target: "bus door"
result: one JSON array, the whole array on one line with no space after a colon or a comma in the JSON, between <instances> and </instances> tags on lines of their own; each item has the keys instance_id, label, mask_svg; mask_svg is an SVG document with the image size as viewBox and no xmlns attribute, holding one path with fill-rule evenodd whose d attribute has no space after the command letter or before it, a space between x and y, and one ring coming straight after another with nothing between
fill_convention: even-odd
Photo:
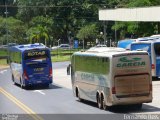
<instances>
[{"instance_id":1,"label":"bus door","mask_svg":"<svg viewBox=\"0 0 160 120\"><path fill-rule=\"evenodd\" d=\"M39 83L43 83L43 81L50 80L51 82L52 78L52 66L51 61L50 54L49 50L45 50L37 49L35 50L25 51L24 56L24 65L23 70L24 68L24 73L25 79L33 80L34 84Z\"/></svg>"},{"instance_id":2,"label":"bus door","mask_svg":"<svg viewBox=\"0 0 160 120\"><path fill-rule=\"evenodd\" d=\"M154 43L155 56L156 60L156 76L159 77L160 77L160 43Z\"/></svg>"}]
</instances>

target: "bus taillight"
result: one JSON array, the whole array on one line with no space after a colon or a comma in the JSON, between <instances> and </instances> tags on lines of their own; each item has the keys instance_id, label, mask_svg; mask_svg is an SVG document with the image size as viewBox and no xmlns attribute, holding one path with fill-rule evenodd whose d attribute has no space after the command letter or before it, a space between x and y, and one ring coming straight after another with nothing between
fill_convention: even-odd
<instances>
[{"instance_id":1,"label":"bus taillight","mask_svg":"<svg viewBox=\"0 0 160 120\"><path fill-rule=\"evenodd\" d=\"M155 65L153 63L152 65L152 69L155 69Z\"/></svg>"},{"instance_id":2,"label":"bus taillight","mask_svg":"<svg viewBox=\"0 0 160 120\"><path fill-rule=\"evenodd\" d=\"M24 79L28 80L29 79L27 73L25 69L23 74L24 78Z\"/></svg>"},{"instance_id":3,"label":"bus taillight","mask_svg":"<svg viewBox=\"0 0 160 120\"><path fill-rule=\"evenodd\" d=\"M50 68L49 71L49 77L52 77L52 68Z\"/></svg>"},{"instance_id":4,"label":"bus taillight","mask_svg":"<svg viewBox=\"0 0 160 120\"><path fill-rule=\"evenodd\" d=\"M116 90L115 87L112 87L112 94L116 94Z\"/></svg>"}]
</instances>

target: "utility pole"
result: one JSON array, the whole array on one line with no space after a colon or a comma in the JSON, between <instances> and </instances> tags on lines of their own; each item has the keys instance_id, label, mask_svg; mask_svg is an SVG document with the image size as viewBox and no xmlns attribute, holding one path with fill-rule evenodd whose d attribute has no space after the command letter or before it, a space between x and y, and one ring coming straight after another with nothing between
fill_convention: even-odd
<instances>
[{"instance_id":1,"label":"utility pole","mask_svg":"<svg viewBox=\"0 0 160 120\"><path fill-rule=\"evenodd\" d=\"M156 34L160 34L160 22L158 22L158 31L157 29L158 33Z\"/></svg>"},{"instance_id":2,"label":"utility pole","mask_svg":"<svg viewBox=\"0 0 160 120\"><path fill-rule=\"evenodd\" d=\"M6 22L6 26L5 24L6 30L6 35L7 45L8 43L8 30L7 21L8 13L7 4L6 0L4 0L5 7L5 11L4 14L5 12Z\"/></svg>"},{"instance_id":3,"label":"utility pole","mask_svg":"<svg viewBox=\"0 0 160 120\"><path fill-rule=\"evenodd\" d=\"M109 46L109 40L108 42L107 39L107 31L106 33L107 26L107 22L105 21L103 21L103 29L104 37L103 35L104 39L104 44L106 44L106 40L107 42L107 46Z\"/></svg>"},{"instance_id":4,"label":"utility pole","mask_svg":"<svg viewBox=\"0 0 160 120\"><path fill-rule=\"evenodd\" d=\"M116 20L115 22L115 41L117 44L117 35L116 24Z\"/></svg>"}]
</instances>

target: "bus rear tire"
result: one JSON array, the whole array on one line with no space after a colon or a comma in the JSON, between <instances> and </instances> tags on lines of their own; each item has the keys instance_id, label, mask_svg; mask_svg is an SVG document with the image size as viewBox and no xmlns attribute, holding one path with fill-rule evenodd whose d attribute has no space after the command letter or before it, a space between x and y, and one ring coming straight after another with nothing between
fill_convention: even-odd
<instances>
[{"instance_id":1,"label":"bus rear tire","mask_svg":"<svg viewBox=\"0 0 160 120\"><path fill-rule=\"evenodd\" d=\"M101 102L103 110L109 109L107 108L109 107L105 104L105 100L103 94L101 97Z\"/></svg>"},{"instance_id":2,"label":"bus rear tire","mask_svg":"<svg viewBox=\"0 0 160 120\"><path fill-rule=\"evenodd\" d=\"M49 88L50 83L49 85L48 83L44 85L46 88Z\"/></svg>"},{"instance_id":3,"label":"bus rear tire","mask_svg":"<svg viewBox=\"0 0 160 120\"><path fill-rule=\"evenodd\" d=\"M102 109L102 103L101 96L99 94L97 97L97 104L99 109Z\"/></svg>"},{"instance_id":4,"label":"bus rear tire","mask_svg":"<svg viewBox=\"0 0 160 120\"><path fill-rule=\"evenodd\" d=\"M20 79L20 86L23 90L24 88L21 78Z\"/></svg>"},{"instance_id":5,"label":"bus rear tire","mask_svg":"<svg viewBox=\"0 0 160 120\"><path fill-rule=\"evenodd\" d=\"M12 80L15 85L15 80L13 74L12 75Z\"/></svg>"}]
</instances>

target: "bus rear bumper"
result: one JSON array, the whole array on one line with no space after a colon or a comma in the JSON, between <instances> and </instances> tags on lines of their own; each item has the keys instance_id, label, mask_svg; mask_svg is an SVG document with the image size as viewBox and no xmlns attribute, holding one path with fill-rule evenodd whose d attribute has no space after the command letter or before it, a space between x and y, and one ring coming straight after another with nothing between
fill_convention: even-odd
<instances>
[{"instance_id":1,"label":"bus rear bumper","mask_svg":"<svg viewBox=\"0 0 160 120\"><path fill-rule=\"evenodd\" d=\"M152 95L147 95L149 96L145 96L133 97L119 98L118 99L115 95L114 98L112 99L114 99L112 103L112 105L127 105L134 104L147 103L152 102Z\"/></svg>"},{"instance_id":2,"label":"bus rear bumper","mask_svg":"<svg viewBox=\"0 0 160 120\"><path fill-rule=\"evenodd\" d=\"M52 83L52 79L48 79L44 80L26 80L25 82L25 86L31 86L40 85L44 85L51 84Z\"/></svg>"}]
</instances>

